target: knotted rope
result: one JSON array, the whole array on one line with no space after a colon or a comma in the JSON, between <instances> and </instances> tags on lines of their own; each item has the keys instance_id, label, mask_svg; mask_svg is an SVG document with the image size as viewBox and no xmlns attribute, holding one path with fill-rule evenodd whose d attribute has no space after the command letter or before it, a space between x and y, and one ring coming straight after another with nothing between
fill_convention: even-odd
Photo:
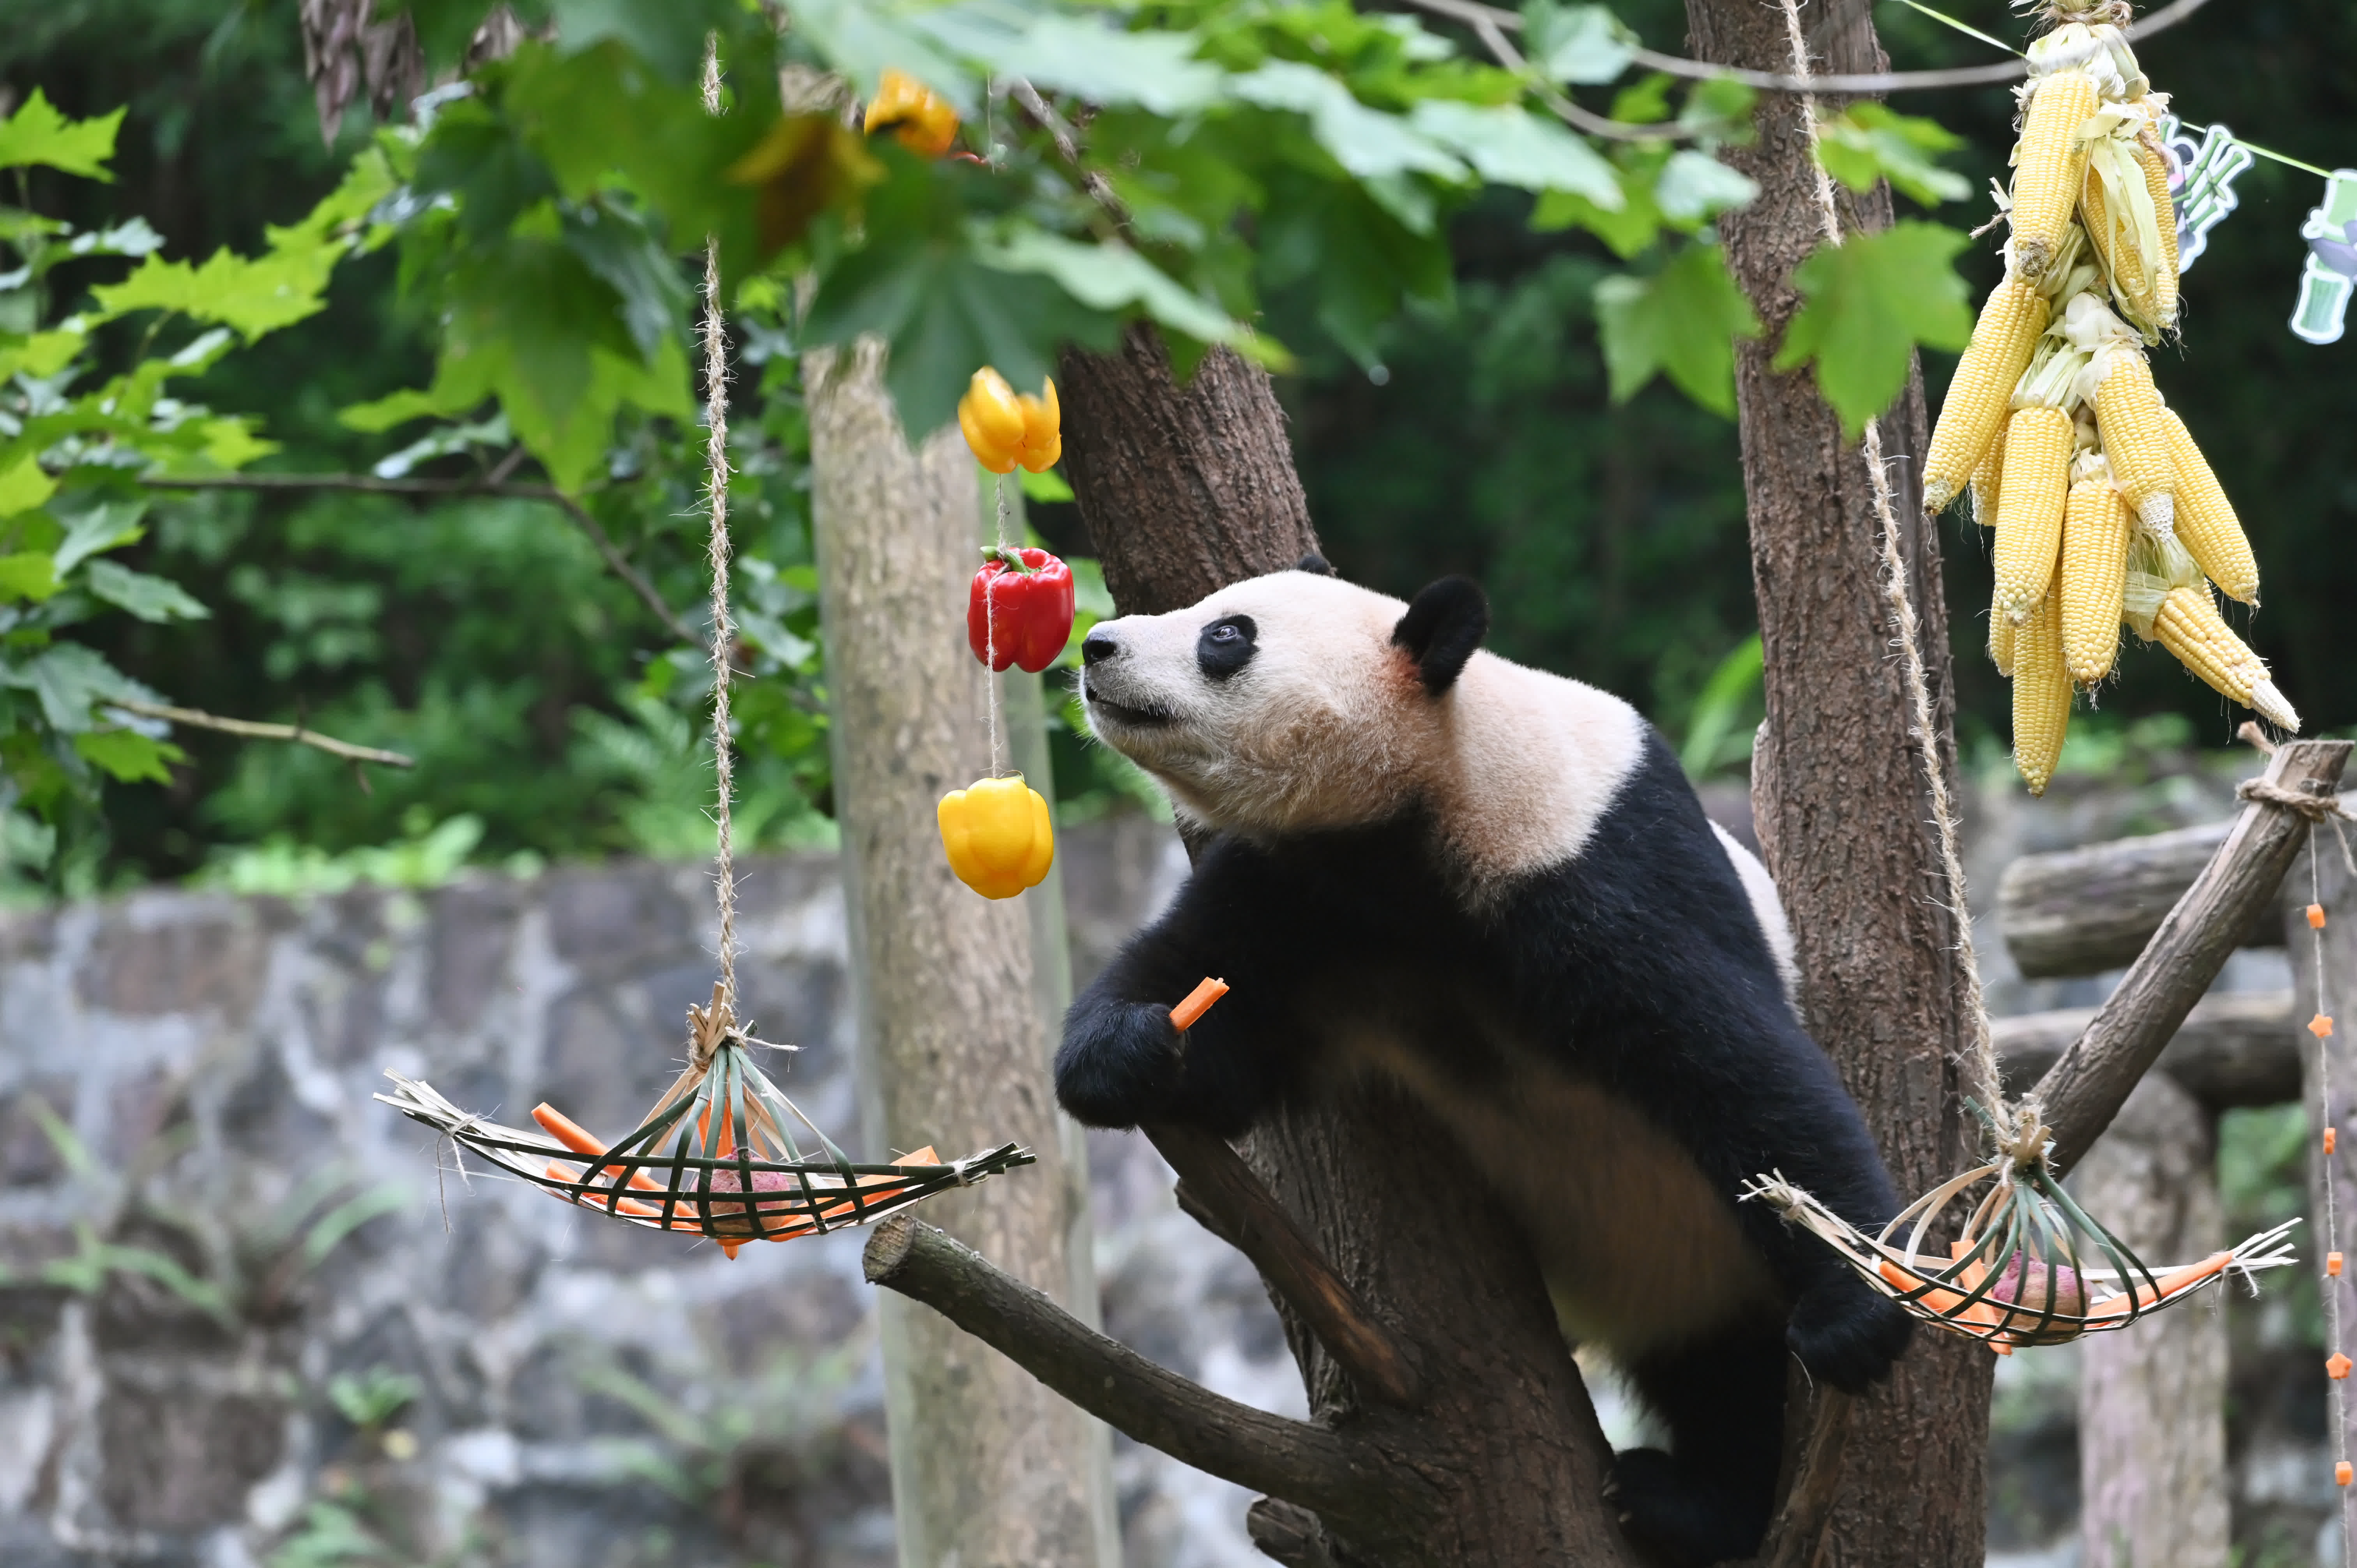
<instances>
[{"instance_id":1,"label":"knotted rope","mask_svg":"<svg viewBox=\"0 0 2357 1568\"><path fill-rule=\"evenodd\" d=\"M729 466L726 446L726 338L722 306L717 236L706 238L703 336L707 432L705 491L709 523L708 553L711 575L711 661L716 682L713 727L715 751L716 851L715 871L718 922L717 956L719 976L708 1018L695 1018L692 1032L691 1058L698 1067L708 1065L713 1046L735 1025L737 942L732 824L733 771L730 689L736 637L729 606L730 545L726 520ZM716 36L708 38L703 74L703 97L707 114L720 113L720 75Z\"/></svg>"}]
</instances>

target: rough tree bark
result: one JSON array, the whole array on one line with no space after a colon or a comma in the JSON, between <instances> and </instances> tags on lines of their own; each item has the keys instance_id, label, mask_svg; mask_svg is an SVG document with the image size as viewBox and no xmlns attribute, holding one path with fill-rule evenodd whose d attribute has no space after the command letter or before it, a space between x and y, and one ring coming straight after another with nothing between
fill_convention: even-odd
<instances>
[{"instance_id":1,"label":"rough tree bark","mask_svg":"<svg viewBox=\"0 0 2357 1568\"><path fill-rule=\"evenodd\" d=\"M1602 1495L1609 1454L1527 1252L1502 1212L1470 1184L1430 1179L1460 1163L1439 1126L1397 1098L1372 1093L1337 1106L1276 1119L1252 1136L1247 1159L1351 1285L1412 1349L1427 1398L1412 1412L1366 1398L1279 1298L1318 1418L1368 1447L1369 1468L1395 1477L1370 1506L1319 1527L1298 1509L1262 1509L1255 1532L1286 1561L1354 1565L1426 1563L1614 1564L1631 1561ZM1158 338L1141 328L1112 357L1067 353L1061 364L1067 467L1117 605L1124 613L1155 613L1186 606L1230 581L1290 566L1317 547L1279 411L1265 375L1226 351L1213 352L1186 387L1177 386Z\"/></svg>"},{"instance_id":2,"label":"rough tree bark","mask_svg":"<svg viewBox=\"0 0 2357 1568\"><path fill-rule=\"evenodd\" d=\"M1078 1293L1070 1252L1071 1190L1033 988L1033 931L1021 903L983 901L952 876L932 824L938 797L987 772L983 671L966 650L960 610L976 557L978 489L973 460L952 427L911 452L880 375L881 347L869 340L846 354L813 349L803 360L812 428L815 528L832 693L836 797L858 997L864 1132L872 1152L932 1144L948 1158L1013 1139L1031 1148L1040 1167L928 1203L926 1216L1028 1283L1093 1318L1092 1281ZM992 1350L925 1309L891 1296L882 1301L889 1440L901 1563L914 1568L1094 1568L1117 1563L1103 1429Z\"/></svg>"},{"instance_id":3,"label":"rough tree bark","mask_svg":"<svg viewBox=\"0 0 2357 1568\"><path fill-rule=\"evenodd\" d=\"M1864 1109L1902 1194L1918 1193L1962 1168L1975 1144L1953 1066L1966 1041L1953 928L1936 897L1942 884L1903 680L1880 578L1878 533L1867 467L1806 372L1778 374L1769 367L1784 328L1801 303L1789 277L1823 234L1811 136L1797 97L1772 93L1760 102L1757 144L1724 156L1761 184L1760 199L1719 222L1731 269L1767 328L1763 338L1738 345L1738 398L1756 585L1766 662L1766 723L1755 764L1754 811L1761 843L1798 939L1804 1015ZM1847 1442L1845 1485L1828 1539L1831 1560L1850 1568L1976 1568L1983 1557L1989 1354L1953 1337L1923 1334L1889 1386L1859 1403ZM1943 760L1953 778L1952 691L1936 528L1920 519L1918 456L1927 444L1921 375L1913 373L1900 403L1881 418L1910 593L1920 618ZM1754 0L1686 0L1695 54L1709 61L1783 72L1793 65L1782 6ZM1865 7L1818 41L1822 71L1887 69ZM1889 195L1843 199L1845 228L1872 231L1891 221Z\"/></svg>"},{"instance_id":4,"label":"rough tree bark","mask_svg":"<svg viewBox=\"0 0 2357 1568\"><path fill-rule=\"evenodd\" d=\"M2210 1568L2229 1561L2225 1412L2228 1346L2222 1303L2214 1298L2179 1308L2119 1332L2085 1337L2079 1393L2083 1563L2089 1568ZM2222 1205L2216 1176L2214 1117L2163 1071L2143 1078L2107 1132L2081 1164L2073 1184L2078 1199L2151 1266L2200 1260L2226 1246Z\"/></svg>"}]
</instances>

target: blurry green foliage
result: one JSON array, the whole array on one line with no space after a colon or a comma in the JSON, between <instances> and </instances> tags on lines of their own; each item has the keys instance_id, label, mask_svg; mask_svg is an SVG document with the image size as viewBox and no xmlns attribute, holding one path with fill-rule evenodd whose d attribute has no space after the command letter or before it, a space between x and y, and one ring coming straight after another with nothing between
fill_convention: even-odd
<instances>
[{"instance_id":1,"label":"blurry green foliage","mask_svg":"<svg viewBox=\"0 0 2357 1568\"><path fill-rule=\"evenodd\" d=\"M1642 377L1641 365L1726 408L1725 337L1686 335L1691 312L1641 309L1681 285L1734 326L1710 221L1746 190L1708 149L1744 134L1742 93L1624 73L1630 38L1678 48L1683 11L1670 0L1532 8L1556 87L1626 119L1677 122L1687 142L1604 148L1605 187L1511 81L1538 137L1495 134L1500 78L1465 38L1392 16L1195 3L1135 14L1156 32L1031 32L932 46L974 62L1019 48L1046 91L1106 99L1088 139L1139 215L1140 251L1128 263L1101 248L1052 157L996 111L986 126L1060 185L1010 193L875 139L828 165L907 212L1014 303L1059 292L1082 314L1242 315L1300 366L1281 381L1320 533L1345 574L1403 593L1445 570L1471 570L1492 590L1501 650L1619 690L1686 737L1708 680L1753 629L1734 428ZM372 794L323 755L176 732L188 758L75 756L167 783L108 786L107 840L51 863L52 886L228 867L239 844L298 882L357 849L415 854L414 824L479 821L479 860L695 844L708 671L613 575L559 508L522 500L203 495L152 503L141 538L78 568L101 615L75 632L132 678L191 706L289 720L419 755L416 774L371 773ZM221 359L179 392L261 419L277 470L483 476L512 453L518 430L585 486L583 503L691 627L704 590L686 365L671 365L703 227L758 252L707 143L659 190L646 171L694 91L674 60L654 65L599 136L570 144L548 134L625 50L668 58L701 22L681 12L642 37L575 35L442 108L448 142L414 150L452 202L395 249L343 262L311 316ZM221 247L253 257L331 188L374 134L356 110L334 150L321 146L290 17L239 0L19 0L0 30L0 78L22 102L38 85L66 124L124 108L110 186L37 167L16 194L26 209L164 250L149 287L193 288ZM2329 725L2351 722L2328 609L2357 565L2331 545L2357 497L2331 477L2332 358L2282 331L2311 181L2263 166L2189 282L2190 362L2234 373L2159 372L2238 499L2270 573L2268 611L2253 630L2294 698ZM739 687L741 773L770 843L806 842L829 807L794 348L775 294L737 311L734 430L746 657L774 671ZM361 433L337 412L435 386L468 251L510 268L555 267L591 345L576 397L600 398L598 363L638 364L645 401L615 392L602 467L561 436L565 357L519 365L506 398ZM2273 0L2233 27L2206 16L2146 45L2145 59L2185 108L2316 156L2352 114L2308 41L2353 24L2311 0ZM1826 163L1846 180L1877 168L1921 200L2001 171L2012 106L2001 91L1852 107L1834 126ZM1981 657L1982 536L1961 523L1947 532L1964 727L1984 738L2006 730L2004 692ZM2223 740L2237 714L2158 657L2130 658L2104 713L2190 714L2201 741ZM1902 64L1977 60L1978 47L1888 5L1877 16ZM1060 730L1058 771L1094 809L1135 779ZM889 232L817 227L806 241L813 265L877 269ZM1032 493L1037 527L1069 554L1090 552L1050 478ZM1189 151L1163 118L1208 91L1232 124ZM791 48L830 49L860 6L811 5ZM1402 174L1353 173L1344 124L1377 128ZM118 283L130 263L75 258L57 276L72 297ZM51 855L49 840L0 818L0 848L24 865ZM1986 242L1962 257L1975 294L1995 275ZM32 563L0 562L0 586L44 587ZM1228 216L1277 212L1250 249ZM1964 136L1956 149L1919 121L1925 110ZM447 36L463 5L419 12ZM986 317L954 329L989 346Z\"/></svg>"}]
</instances>

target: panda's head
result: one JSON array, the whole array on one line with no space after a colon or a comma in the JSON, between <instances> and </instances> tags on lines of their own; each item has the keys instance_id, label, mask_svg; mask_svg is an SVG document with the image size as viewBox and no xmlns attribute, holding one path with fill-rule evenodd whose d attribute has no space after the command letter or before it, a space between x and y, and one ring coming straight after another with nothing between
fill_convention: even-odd
<instances>
[{"instance_id":1,"label":"panda's head","mask_svg":"<svg viewBox=\"0 0 2357 1568\"><path fill-rule=\"evenodd\" d=\"M1444 712L1451 692L1488 628L1487 603L1477 585L1458 576L1433 583L1408 604L1342 581L1314 555L1295 569L1232 584L1183 611L1105 620L1084 639L1082 692L1094 734L1162 781L1181 811L1212 828L1269 833L1359 825L1390 817L1415 800L1445 747Z\"/></svg>"}]
</instances>

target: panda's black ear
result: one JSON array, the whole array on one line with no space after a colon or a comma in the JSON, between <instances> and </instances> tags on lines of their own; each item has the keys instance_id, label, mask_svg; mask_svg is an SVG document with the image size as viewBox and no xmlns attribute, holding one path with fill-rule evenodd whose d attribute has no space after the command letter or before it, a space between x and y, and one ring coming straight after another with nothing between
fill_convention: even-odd
<instances>
[{"instance_id":1,"label":"panda's black ear","mask_svg":"<svg viewBox=\"0 0 2357 1568\"><path fill-rule=\"evenodd\" d=\"M1313 553L1304 555L1292 570L1329 577L1338 575L1330 564L1319 553Z\"/></svg>"},{"instance_id":2,"label":"panda's black ear","mask_svg":"<svg viewBox=\"0 0 2357 1568\"><path fill-rule=\"evenodd\" d=\"M1437 579L1419 592L1395 627L1391 639L1415 660L1423 686L1434 697L1448 692L1484 637L1490 624L1486 596L1476 584L1462 575Z\"/></svg>"}]
</instances>

